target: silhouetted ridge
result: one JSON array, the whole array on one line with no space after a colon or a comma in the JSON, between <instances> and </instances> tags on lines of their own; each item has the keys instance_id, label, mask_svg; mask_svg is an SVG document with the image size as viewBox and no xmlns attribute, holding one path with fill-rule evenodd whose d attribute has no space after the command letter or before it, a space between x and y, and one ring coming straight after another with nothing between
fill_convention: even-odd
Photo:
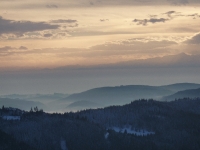
<instances>
[{"instance_id":1,"label":"silhouetted ridge","mask_svg":"<svg viewBox=\"0 0 200 150\"><path fill-rule=\"evenodd\" d=\"M196 98L200 97L200 88L196 89L193 89L181 91L178 92L169 96L164 97L161 99L166 100L172 100L184 98Z\"/></svg>"},{"instance_id":2,"label":"silhouetted ridge","mask_svg":"<svg viewBox=\"0 0 200 150\"><path fill-rule=\"evenodd\" d=\"M142 85L130 85L126 86L108 87L104 87L92 89L81 93L73 94L62 100L73 101L88 101L95 102L106 105L123 104L128 103L136 99L143 98L156 98L168 95L173 93L170 90L159 87Z\"/></svg>"},{"instance_id":3,"label":"silhouetted ridge","mask_svg":"<svg viewBox=\"0 0 200 150\"><path fill-rule=\"evenodd\" d=\"M160 87L170 90L175 92L191 89L195 89L200 88L200 84L190 83L178 83L174 84L161 86Z\"/></svg>"}]
</instances>

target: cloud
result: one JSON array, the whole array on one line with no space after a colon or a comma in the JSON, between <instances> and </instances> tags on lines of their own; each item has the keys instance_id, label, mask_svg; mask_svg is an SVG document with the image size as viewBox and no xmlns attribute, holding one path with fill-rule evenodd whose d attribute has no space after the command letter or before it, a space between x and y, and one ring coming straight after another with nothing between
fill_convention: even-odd
<instances>
[{"instance_id":1,"label":"cloud","mask_svg":"<svg viewBox=\"0 0 200 150\"><path fill-rule=\"evenodd\" d=\"M198 13L190 14L182 14L181 12L177 12L172 10L173 11L170 11L163 13L159 15L149 15L150 18L146 19L135 19L132 21L137 23L137 25L141 25L145 26L149 24L147 23L152 23L152 24L164 22L169 21L175 18L180 17L193 17L193 19L200 18L200 15ZM157 17L161 16L160 17L160 18Z\"/></svg>"},{"instance_id":2,"label":"cloud","mask_svg":"<svg viewBox=\"0 0 200 150\"><path fill-rule=\"evenodd\" d=\"M160 41L149 40L148 42L145 42L141 40L142 41L137 41L134 39L130 39L126 41L124 41L114 42L102 44L101 45L97 45L90 48L92 49L99 50L111 50L109 51L116 50L131 50L135 51L139 50L143 51L141 50L146 50L158 48L165 47L172 45L177 44L176 42L164 40ZM149 39L143 39L147 41Z\"/></svg>"},{"instance_id":3,"label":"cloud","mask_svg":"<svg viewBox=\"0 0 200 150\"><path fill-rule=\"evenodd\" d=\"M166 0L169 2L174 5L186 5L190 3L188 2L192 0L187 1L189 0Z\"/></svg>"},{"instance_id":4,"label":"cloud","mask_svg":"<svg viewBox=\"0 0 200 150\"><path fill-rule=\"evenodd\" d=\"M137 25L141 25L145 26L149 23L153 23L151 24L158 23L163 22L163 23L167 21L169 21L169 19L167 18L158 18L160 19L155 18L152 18L148 19L139 20L141 19L135 19L132 21L137 23Z\"/></svg>"},{"instance_id":5,"label":"cloud","mask_svg":"<svg viewBox=\"0 0 200 150\"><path fill-rule=\"evenodd\" d=\"M200 4L200 1L198 0L66 0L56 1L50 0L52 1L46 0L35 0L33 1L29 0L23 1L25 0L21 0L20 3L16 0L4 0L4 3L10 4L10 6L15 6L11 8L18 9L38 9L38 8L42 9L45 7L49 9L54 9L63 8L67 9L68 8L87 7L97 7L116 6L158 6L158 7L162 5L163 6L180 5L193 5Z\"/></svg>"},{"instance_id":6,"label":"cloud","mask_svg":"<svg viewBox=\"0 0 200 150\"><path fill-rule=\"evenodd\" d=\"M92 2L88 3L91 5L94 5L94 3Z\"/></svg>"},{"instance_id":7,"label":"cloud","mask_svg":"<svg viewBox=\"0 0 200 150\"><path fill-rule=\"evenodd\" d=\"M163 13L165 14L169 15L167 16L171 18L180 17L193 17L193 19L200 17L200 15L198 13L188 14L183 14L180 12L172 11L168 11L170 12ZM173 16L172 17L172 15L173 15Z\"/></svg>"},{"instance_id":8,"label":"cloud","mask_svg":"<svg viewBox=\"0 0 200 150\"><path fill-rule=\"evenodd\" d=\"M60 36L64 36L68 35L64 32L61 32L57 34Z\"/></svg>"},{"instance_id":9,"label":"cloud","mask_svg":"<svg viewBox=\"0 0 200 150\"><path fill-rule=\"evenodd\" d=\"M28 48L24 46L20 46L19 48L8 46L3 46L5 47L1 47L0 50L1 51L7 51L16 49L21 50L27 50Z\"/></svg>"},{"instance_id":10,"label":"cloud","mask_svg":"<svg viewBox=\"0 0 200 150\"><path fill-rule=\"evenodd\" d=\"M97 3L95 4L104 6L107 5L127 5L125 6L130 5L128 6L132 5L136 6L137 5L141 6L141 5L145 6L158 5L177 5L177 6L194 4L198 3L199 5L199 0L114 0L116 1L112 0L97 0Z\"/></svg>"},{"instance_id":11,"label":"cloud","mask_svg":"<svg viewBox=\"0 0 200 150\"><path fill-rule=\"evenodd\" d=\"M169 11L165 13L163 14L165 14L169 17L171 18L172 16L170 15L177 13L176 11Z\"/></svg>"},{"instance_id":12,"label":"cloud","mask_svg":"<svg viewBox=\"0 0 200 150\"><path fill-rule=\"evenodd\" d=\"M73 19L60 19L56 20L51 20L50 23L62 24L61 28L62 27L64 29L68 28L68 27L72 28L77 27L79 26L78 21Z\"/></svg>"},{"instance_id":13,"label":"cloud","mask_svg":"<svg viewBox=\"0 0 200 150\"><path fill-rule=\"evenodd\" d=\"M6 46L4 47L0 47L0 52L5 52L9 50L14 49L10 46Z\"/></svg>"},{"instance_id":14,"label":"cloud","mask_svg":"<svg viewBox=\"0 0 200 150\"><path fill-rule=\"evenodd\" d=\"M58 8L58 6L54 4L50 4L45 6L48 8Z\"/></svg>"},{"instance_id":15,"label":"cloud","mask_svg":"<svg viewBox=\"0 0 200 150\"><path fill-rule=\"evenodd\" d=\"M16 49L10 51L4 52L4 56L6 54L5 53L10 56L24 56L29 55L34 58L38 55L47 57L46 56L46 55L50 56L55 59L60 59L64 61L69 58L70 59L78 60L81 59L88 59L88 61L93 60L96 64L95 59L97 59L97 62L101 62L102 60L103 59L115 62L116 61L120 59L126 60L129 59L139 59L144 56L146 57L157 56L163 56L161 55L170 53L170 46L176 45L177 43L170 41L165 40L159 41L152 40L146 39L138 41L134 39L128 39L130 40L122 41L116 41L103 44L97 45L87 48L53 48L35 49L31 49L27 50L27 49L20 47L25 50L19 50L20 48L14 48ZM47 38L52 36L50 35L46 35ZM7 47L7 49L8 49L12 47Z\"/></svg>"},{"instance_id":16,"label":"cloud","mask_svg":"<svg viewBox=\"0 0 200 150\"><path fill-rule=\"evenodd\" d=\"M200 18L200 15L197 13L193 13L195 14L186 15L189 17L193 17L193 19Z\"/></svg>"},{"instance_id":17,"label":"cloud","mask_svg":"<svg viewBox=\"0 0 200 150\"><path fill-rule=\"evenodd\" d=\"M66 28L68 27L75 28L73 27L78 27L79 25L80 24L76 23L72 25L67 25Z\"/></svg>"},{"instance_id":18,"label":"cloud","mask_svg":"<svg viewBox=\"0 0 200 150\"><path fill-rule=\"evenodd\" d=\"M189 16L196 17L200 17L200 15L197 13L193 13L195 14L186 15Z\"/></svg>"},{"instance_id":19,"label":"cloud","mask_svg":"<svg viewBox=\"0 0 200 150\"><path fill-rule=\"evenodd\" d=\"M160 14L161 15L149 15L150 18L146 19L135 19L132 21L137 23L137 25L141 25L145 26L149 24L148 23L154 24L157 23L161 23L161 22L163 23L172 19L173 19L172 14L176 14L178 12L174 11L168 11L168 12ZM157 18L160 16L161 16L163 17ZM164 15L164 18L163 16Z\"/></svg>"},{"instance_id":20,"label":"cloud","mask_svg":"<svg viewBox=\"0 0 200 150\"><path fill-rule=\"evenodd\" d=\"M142 41L138 41L130 39L131 40L124 41L114 42L97 45L90 47L89 51L82 55L87 55L91 57L92 55L95 56L95 55L103 57L107 57L111 56L113 57L117 57L121 58L122 57L126 58L127 57L134 58L138 56L139 59L142 55L145 56L156 55L154 56L170 53L171 48L170 50L169 46L175 45L178 43L171 41L164 40L162 41L150 41L146 42Z\"/></svg>"},{"instance_id":21,"label":"cloud","mask_svg":"<svg viewBox=\"0 0 200 150\"><path fill-rule=\"evenodd\" d=\"M140 32L126 31L120 31L110 32L96 31L86 31L88 30L84 31L70 32L67 33L70 34L72 36L90 36L105 35L109 35L124 34L137 34Z\"/></svg>"},{"instance_id":22,"label":"cloud","mask_svg":"<svg viewBox=\"0 0 200 150\"><path fill-rule=\"evenodd\" d=\"M20 46L19 49L22 50L27 50L28 48L24 46Z\"/></svg>"},{"instance_id":23,"label":"cloud","mask_svg":"<svg viewBox=\"0 0 200 150\"><path fill-rule=\"evenodd\" d=\"M109 21L109 19L100 19L101 22Z\"/></svg>"},{"instance_id":24,"label":"cloud","mask_svg":"<svg viewBox=\"0 0 200 150\"><path fill-rule=\"evenodd\" d=\"M19 48L15 47L7 46L3 46L5 47L0 47L0 56L4 56L13 55L17 53L21 53L19 52L24 53L28 50L28 48L24 46L20 46Z\"/></svg>"},{"instance_id":25,"label":"cloud","mask_svg":"<svg viewBox=\"0 0 200 150\"><path fill-rule=\"evenodd\" d=\"M45 38L51 37L54 35L49 33L48 34L44 34L43 37L47 37Z\"/></svg>"},{"instance_id":26,"label":"cloud","mask_svg":"<svg viewBox=\"0 0 200 150\"><path fill-rule=\"evenodd\" d=\"M41 31L44 30L53 29L57 29L61 26L57 25L53 25L43 22L39 22L23 21L17 21L5 19L0 16L0 26L1 30L0 31L0 35L4 34L8 34L21 35L27 32Z\"/></svg>"},{"instance_id":27,"label":"cloud","mask_svg":"<svg viewBox=\"0 0 200 150\"><path fill-rule=\"evenodd\" d=\"M200 2L199 0L114 0L116 1L112 0L97 0L97 3L95 4L104 6L107 5L127 5L125 6L130 5L128 6L132 5L136 6L137 5L141 6L141 5L145 6L158 5L177 5L175 6L188 5L199 4Z\"/></svg>"},{"instance_id":28,"label":"cloud","mask_svg":"<svg viewBox=\"0 0 200 150\"><path fill-rule=\"evenodd\" d=\"M186 28L188 27L174 27L176 28L171 28L172 31L178 32L182 33L180 32L184 33L185 32L190 32L194 33L199 31L200 30L190 27Z\"/></svg>"},{"instance_id":29,"label":"cloud","mask_svg":"<svg viewBox=\"0 0 200 150\"><path fill-rule=\"evenodd\" d=\"M185 43L190 44L200 44L200 33L197 34L190 39L185 41Z\"/></svg>"},{"instance_id":30,"label":"cloud","mask_svg":"<svg viewBox=\"0 0 200 150\"><path fill-rule=\"evenodd\" d=\"M77 20L69 19L65 20L63 19L60 19L56 20L52 20L49 22L54 23L77 23L78 21Z\"/></svg>"}]
</instances>

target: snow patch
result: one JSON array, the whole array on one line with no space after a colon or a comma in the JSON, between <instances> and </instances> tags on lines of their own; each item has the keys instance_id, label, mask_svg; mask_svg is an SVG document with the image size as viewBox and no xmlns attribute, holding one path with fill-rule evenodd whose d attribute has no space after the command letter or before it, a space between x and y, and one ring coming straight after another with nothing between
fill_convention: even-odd
<instances>
[{"instance_id":1,"label":"snow patch","mask_svg":"<svg viewBox=\"0 0 200 150\"><path fill-rule=\"evenodd\" d=\"M20 120L20 116L3 116L2 118L5 120Z\"/></svg>"},{"instance_id":2,"label":"snow patch","mask_svg":"<svg viewBox=\"0 0 200 150\"><path fill-rule=\"evenodd\" d=\"M104 135L105 139L108 139L109 133L108 132Z\"/></svg>"},{"instance_id":3,"label":"snow patch","mask_svg":"<svg viewBox=\"0 0 200 150\"><path fill-rule=\"evenodd\" d=\"M61 149L62 150L68 150L66 145L66 141L62 139L60 143Z\"/></svg>"},{"instance_id":4,"label":"snow patch","mask_svg":"<svg viewBox=\"0 0 200 150\"><path fill-rule=\"evenodd\" d=\"M138 130L134 130L130 128L132 127L126 127L122 128L116 127L112 127L107 129L111 129L115 131L115 132L119 132L124 133L125 131L129 134L133 134L139 136L143 136L152 135L156 133L154 132L148 131L144 129Z\"/></svg>"}]
</instances>

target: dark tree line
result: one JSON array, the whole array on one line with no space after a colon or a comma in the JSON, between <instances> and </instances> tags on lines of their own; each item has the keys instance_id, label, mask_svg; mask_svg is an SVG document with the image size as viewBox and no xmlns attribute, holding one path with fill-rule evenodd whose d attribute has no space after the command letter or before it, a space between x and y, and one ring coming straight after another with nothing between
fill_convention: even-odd
<instances>
[{"instance_id":1,"label":"dark tree line","mask_svg":"<svg viewBox=\"0 0 200 150\"><path fill-rule=\"evenodd\" d=\"M3 141L8 144L9 138L12 138L14 144L13 145L17 147L22 143L22 147L28 147L27 149L34 148L38 150L61 150L61 142L65 143L68 150L122 150L126 149L143 150L149 149L150 150L183 150L185 149L196 150L200 149L200 108L200 98L192 99L184 98L186 99L181 99L171 102L160 102L152 100L139 100L123 106L112 106L101 109L90 109L77 112L70 112L62 114L57 113L49 114L39 110L38 108L34 108L28 112L21 113L21 121L6 121L0 118L0 128L3 132L0 131L1 138L6 137ZM125 126L130 126L132 130L140 130L144 129L148 131L152 131L156 133L154 134L146 136L139 136L132 134L130 134L126 131L118 133L108 127L117 127L122 128ZM6 143L4 146L0 144L0 149L6 149ZM1 113L5 111L5 108L0 109ZM105 138L105 134L109 134L107 138ZM7 147L11 149L13 147Z\"/></svg>"}]
</instances>

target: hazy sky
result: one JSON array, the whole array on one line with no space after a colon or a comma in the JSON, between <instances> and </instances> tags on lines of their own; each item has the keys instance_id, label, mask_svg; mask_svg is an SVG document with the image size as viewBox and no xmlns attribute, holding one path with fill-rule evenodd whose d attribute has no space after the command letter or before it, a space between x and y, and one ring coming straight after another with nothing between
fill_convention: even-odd
<instances>
[{"instance_id":1,"label":"hazy sky","mask_svg":"<svg viewBox=\"0 0 200 150\"><path fill-rule=\"evenodd\" d=\"M138 59L146 59L148 63L150 58L161 57L171 55L176 55L183 53L193 56L199 56L200 52L200 0L61 0L57 1L53 0L0 0L0 82L5 88L0 93L6 93L16 92L23 93L28 92L32 93L41 91L45 88L43 81L58 88L43 90L46 93L61 89L66 88L68 83L71 85L71 92L79 87L85 87L87 83L87 88L98 86L123 84L146 83L159 84L154 82L155 75L147 76L149 70L141 71L136 71L138 78L132 79L135 73L132 68L132 73L128 76L130 69L125 71L115 68L122 62L134 62ZM195 82L200 82L200 80L194 70L189 75L177 73L168 73L175 77L167 78L162 78L160 84L176 82L176 81ZM64 66L72 66L64 69L68 74L62 73L56 74L50 73L46 79L47 74L38 76L32 70L63 67ZM102 75L97 82L98 71L97 67L112 63L118 63L114 65L115 71L110 73L106 72L105 68L100 71ZM78 66L93 66L88 75L84 74L80 68L78 72L72 72L74 67L76 71ZM178 69L181 63L185 64L185 73L188 68L188 58L184 61L179 62ZM28 74L22 73L22 69L29 69ZM124 75L112 77L113 74L120 74L122 71ZM32 90L40 84L43 86L37 90ZM29 90L24 88L34 84L36 84ZM166 64L166 61L160 61L155 64ZM81 76L76 79L73 78L82 74L85 78ZM78 82L73 88L73 81ZM142 72L146 77L141 79ZM11 70L17 72L6 73ZM171 67L177 66L175 62ZM69 82L62 82L69 79ZM199 64L195 65L198 69ZM25 86L20 86L16 88L20 84ZM94 73L93 77L89 76ZM81 85L77 84L83 82Z\"/></svg>"}]
</instances>

